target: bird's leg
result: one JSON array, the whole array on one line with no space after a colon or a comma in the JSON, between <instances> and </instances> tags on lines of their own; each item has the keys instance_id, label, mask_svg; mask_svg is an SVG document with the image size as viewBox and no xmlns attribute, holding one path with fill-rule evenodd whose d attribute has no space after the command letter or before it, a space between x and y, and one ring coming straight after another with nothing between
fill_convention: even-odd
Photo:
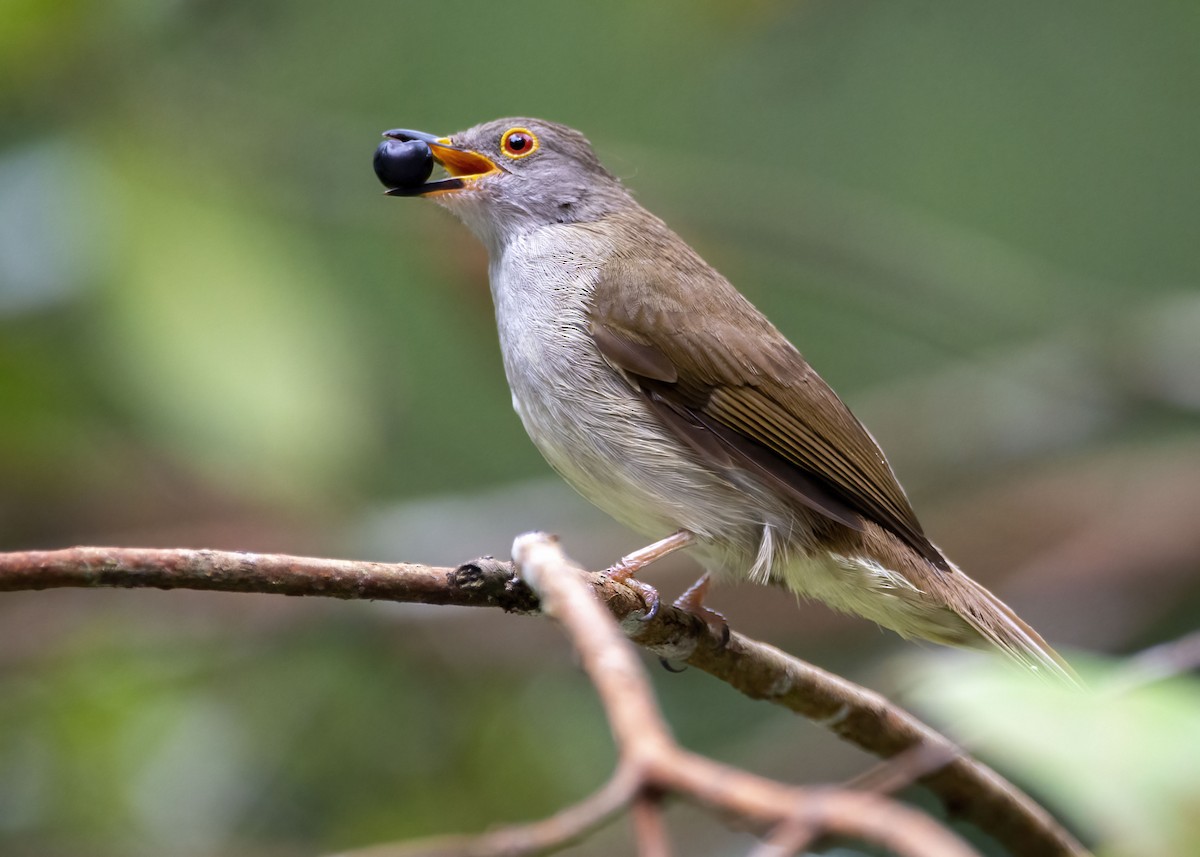
<instances>
[{"instance_id":1,"label":"bird's leg","mask_svg":"<svg viewBox=\"0 0 1200 857\"><path fill-rule=\"evenodd\" d=\"M720 613L704 605L704 600L707 596L711 583L710 574L706 572L681 595L674 602L675 607L698 617L703 620L710 630L721 642L722 648L729 643L730 631L726 618Z\"/></svg>"},{"instance_id":2,"label":"bird's leg","mask_svg":"<svg viewBox=\"0 0 1200 857\"><path fill-rule=\"evenodd\" d=\"M642 568L663 557L690 544L693 540L693 536L688 530L680 530L670 536L625 556L606 571L611 579L637 589L641 595L647 610L642 621L647 621L653 618L659 609L660 601L657 591L650 585L634 579L634 575Z\"/></svg>"}]
</instances>

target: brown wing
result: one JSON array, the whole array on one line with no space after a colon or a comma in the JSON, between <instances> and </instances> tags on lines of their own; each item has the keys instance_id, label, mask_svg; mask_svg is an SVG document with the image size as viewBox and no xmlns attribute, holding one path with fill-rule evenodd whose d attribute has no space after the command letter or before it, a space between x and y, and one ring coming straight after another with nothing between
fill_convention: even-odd
<instances>
[{"instance_id":1,"label":"brown wing","mask_svg":"<svg viewBox=\"0 0 1200 857\"><path fill-rule=\"evenodd\" d=\"M795 501L853 529L862 529L864 520L872 520L897 535L935 565L949 569L946 560L927 538L879 447L845 405L770 322L716 272L691 256L681 259L616 260L605 267L595 288L590 328L598 349L644 397L663 422L698 454L720 467L738 466L750 470Z\"/></svg>"}]
</instances>

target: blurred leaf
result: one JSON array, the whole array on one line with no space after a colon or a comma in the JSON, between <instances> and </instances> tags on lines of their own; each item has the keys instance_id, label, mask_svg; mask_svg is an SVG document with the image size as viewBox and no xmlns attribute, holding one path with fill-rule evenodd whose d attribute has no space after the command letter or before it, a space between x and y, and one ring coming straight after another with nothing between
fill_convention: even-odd
<instances>
[{"instance_id":1,"label":"blurred leaf","mask_svg":"<svg viewBox=\"0 0 1200 857\"><path fill-rule=\"evenodd\" d=\"M157 426L163 439L210 466L218 467L227 479L286 492L313 489L370 450L371 430L365 418L367 391L356 385L356 342L316 256L229 196L219 195L194 182L181 182L172 167L146 151L121 159L119 193L104 204L123 231L121 254L99 309L104 341L99 351L118 394Z\"/></svg>"},{"instance_id":2,"label":"blurred leaf","mask_svg":"<svg viewBox=\"0 0 1200 857\"><path fill-rule=\"evenodd\" d=\"M74 296L91 281L96 272L106 270L106 250L110 236L106 234L105 222L80 211L71 198L80 191L80 171L68 165L90 162L85 151L65 140L51 138L9 153L0 153L0 316L44 309ZM86 180L95 180L94 169L86 169Z\"/></svg>"},{"instance_id":3,"label":"blurred leaf","mask_svg":"<svg viewBox=\"0 0 1200 857\"><path fill-rule=\"evenodd\" d=\"M914 697L970 749L1002 762L1005 768L1019 775L1101 840L1104 854L1136 856L1200 854L1200 728L1200 680L1184 676L1131 688L1128 669L1119 662L1085 662L1082 671L1090 690L1084 693L1050 685L993 660L935 658L916 666Z\"/></svg>"}]
</instances>

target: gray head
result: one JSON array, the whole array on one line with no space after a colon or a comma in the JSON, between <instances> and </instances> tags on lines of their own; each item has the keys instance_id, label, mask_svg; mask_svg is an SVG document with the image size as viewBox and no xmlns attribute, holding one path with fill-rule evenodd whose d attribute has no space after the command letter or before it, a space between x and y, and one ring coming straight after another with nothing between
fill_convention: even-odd
<instances>
[{"instance_id":1,"label":"gray head","mask_svg":"<svg viewBox=\"0 0 1200 857\"><path fill-rule=\"evenodd\" d=\"M580 132L563 125L532 118L507 118L487 122L442 139L419 131L391 130L384 135L398 140L420 140L428 144L434 159L446 169L452 179L430 182L414 187L388 191L394 195L427 196L457 214L489 247L497 247L516 235L548 224L596 221L634 202L620 182L600 164L587 139Z\"/></svg>"}]
</instances>

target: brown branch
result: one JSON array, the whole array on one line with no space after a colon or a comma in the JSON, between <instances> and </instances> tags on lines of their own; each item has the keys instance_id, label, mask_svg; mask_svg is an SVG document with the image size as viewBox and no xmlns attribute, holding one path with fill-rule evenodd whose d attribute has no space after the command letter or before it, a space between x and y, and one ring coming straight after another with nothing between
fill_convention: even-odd
<instances>
[{"instance_id":1,"label":"brown branch","mask_svg":"<svg viewBox=\"0 0 1200 857\"><path fill-rule=\"evenodd\" d=\"M819 831L849 836L884 845L903 857L970 857L977 854L950 831L917 811L873 793L785 786L691 753L675 744L658 709L645 670L616 625L593 596L577 568L568 565L555 540L541 533L518 537L513 552L524 579L543 597L544 610L564 625L605 710L623 763L641 772L646 788L676 793L708 807L773 827L785 824L799 815Z\"/></svg>"},{"instance_id":2,"label":"brown branch","mask_svg":"<svg viewBox=\"0 0 1200 857\"><path fill-rule=\"evenodd\" d=\"M632 802L632 812L635 838L639 857L670 857L671 851L663 812L662 795L657 790L649 791L642 790Z\"/></svg>"},{"instance_id":3,"label":"brown branch","mask_svg":"<svg viewBox=\"0 0 1200 857\"><path fill-rule=\"evenodd\" d=\"M0 553L0 591L37 590L64 587L103 587L183 589L378 600L445 605L500 607L508 612L537 612L538 600L527 587L515 580L512 565L485 558L455 569L403 563L394 564L209 550L79 547L64 550Z\"/></svg>"},{"instance_id":4,"label":"brown branch","mask_svg":"<svg viewBox=\"0 0 1200 857\"><path fill-rule=\"evenodd\" d=\"M748 856L750 857L791 857L808 848L818 833L812 826L807 824L798 817L788 822L786 822L772 834L771 838L765 841Z\"/></svg>"},{"instance_id":5,"label":"brown branch","mask_svg":"<svg viewBox=\"0 0 1200 857\"><path fill-rule=\"evenodd\" d=\"M391 844L353 850L337 857L518 857L546 852L573 844L606 823L634 800L641 784L633 766L620 765L606 784L584 800L538 822L501 828L479 836L444 836L397 845Z\"/></svg>"},{"instance_id":6,"label":"brown branch","mask_svg":"<svg viewBox=\"0 0 1200 857\"><path fill-rule=\"evenodd\" d=\"M947 739L879 695L735 632L724 647L698 617L665 605L651 622L638 621L644 605L638 592L594 572L584 578L633 641L662 657L687 663L712 674L748 696L781 705L832 730L842 738L885 760L914 747L930 745L955 761L918 780L941 798L949 812L993 835L1013 853L1035 857L1061 857L1088 853L1047 812L985 765L963 754ZM454 569L408 564L391 564L216 551L106 548L75 548L67 550L0 554L0 591L37 590L58 587L141 587L266 593L501 608L511 612L532 613L539 609L538 597L516 577L512 564L484 557Z\"/></svg>"},{"instance_id":7,"label":"brown branch","mask_svg":"<svg viewBox=\"0 0 1200 857\"><path fill-rule=\"evenodd\" d=\"M880 763L873 768L849 780L846 785L853 788L891 794L910 786L921 779L955 761L962 755L961 751L947 744L924 743L911 747Z\"/></svg>"},{"instance_id":8,"label":"brown branch","mask_svg":"<svg viewBox=\"0 0 1200 857\"><path fill-rule=\"evenodd\" d=\"M1144 685L1165 680L1200 668L1200 631L1194 631L1176 639L1155 645L1138 653L1130 658L1123 670L1108 683L1105 692L1109 695L1128 693Z\"/></svg>"}]
</instances>

